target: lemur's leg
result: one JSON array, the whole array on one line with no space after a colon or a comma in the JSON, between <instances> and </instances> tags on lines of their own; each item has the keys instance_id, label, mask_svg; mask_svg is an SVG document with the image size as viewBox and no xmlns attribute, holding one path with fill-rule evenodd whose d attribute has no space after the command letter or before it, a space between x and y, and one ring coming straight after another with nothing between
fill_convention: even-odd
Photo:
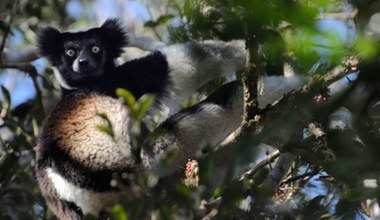
<instances>
[{"instance_id":1,"label":"lemur's leg","mask_svg":"<svg viewBox=\"0 0 380 220\"><path fill-rule=\"evenodd\" d=\"M214 146L222 141L232 132L240 126L242 120L243 108L243 98L242 87L239 82L232 82L223 86L202 102L190 108L184 110L170 117L157 129L157 133L161 135L152 142L147 149L142 149L142 157L144 166L155 171L160 175L167 175L181 167L185 166L187 160L195 158L208 146ZM171 164L164 164L163 161L167 154L173 151L177 151Z\"/></svg>"},{"instance_id":2,"label":"lemur's leg","mask_svg":"<svg viewBox=\"0 0 380 220\"><path fill-rule=\"evenodd\" d=\"M53 212L53 213L61 219L74 220L79 220L82 218L83 214L79 207L76 206L75 203L66 201L60 199L54 187L47 177L45 172L37 172L37 176L41 190L42 194L43 194L45 199L48 206Z\"/></svg>"},{"instance_id":3,"label":"lemur's leg","mask_svg":"<svg viewBox=\"0 0 380 220\"><path fill-rule=\"evenodd\" d=\"M171 173L186 164L187 159L195 158L200 155L203 149L208 146L214 147L224 139L241 125L244 108L243 103L243 96L242 85L238 82L232 82L223 86L202 102L188 109L186 109L172 116L157 129L158 133L162 135L155 139L147 150L143 150L142 157L145 166L156 171L161 175L166 175ZM264 107L280 98L286 93L294 89L299 88L307 82L304 77L294 77L272 76L270 77L263 77L260 81L260 91L259 98L260 106ZM177 152L172 163L168 166L162 163L167 154L173 150Z\"/></svg>"}]
</instances>

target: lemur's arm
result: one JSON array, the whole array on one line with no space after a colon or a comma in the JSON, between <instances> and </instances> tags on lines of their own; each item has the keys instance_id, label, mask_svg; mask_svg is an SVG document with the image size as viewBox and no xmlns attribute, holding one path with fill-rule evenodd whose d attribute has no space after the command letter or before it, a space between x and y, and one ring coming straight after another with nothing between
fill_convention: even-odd
<instances>
[{"instance_id":1,"label":"lemur's arm","mask_svg":"<svg viewBox=\"0 0 380 220\"><path fill-rule=\"evenodd\" d=\"M111 86L129 88L137 96L147 93L153 93L157 95L161 109L165 114L170 114L177 111L182 101L187 98L208 81L223 76L233 74L244 68L246 57L244 42L236 40L228 42L218 41L211 41L191 42L160 47L153 47L158 50L153 51L151 55L127 62L118 67L118 75ZM110 91L113 91L111 87Z\"/></svg>"},{"instance_id":2,"label":"lemur's arm","mask_svg":"<svg viewBox=\"0 0 380 220\"><path fill-rule=\"evenodd\" d=\"M216 78L233 74L244 68L246 60L246 53L244 41L234 41L226 42L209 40L211 41L194 42L190 42L182 44L172 45L157 49L166 56L169 68L169 77L172 83L167 89L170 93L168 97L162 101L162 106L167 108L170 111L175 110L179 107L178 104L207 82Z\"/></svg>"},{"instance_id":3,"label":"lemur's arm","mask_svg":"<svg viewBox=\"0 0 380 220\"><path fill-rule=\"evenodd\" d=\"M136 36L131 32L127 32L128 42L128 47L134 47L147 51L154 51L162 47L166 46L167 45L163 42L154 40L152 38L148 37L140 36Z\"/></svg>"},{"instance_id":4,"label":"lemur's arm","mask_svg":"<svg viewBox=\"0 0 380 220\"><path fill-rule=\"evenodd\" d=\"M136 47L150 52L159 51L165 55L168 62L170 71L171 71L170 76L175 82L176 89L183 90L176 92L179 94L186 93L183 86L188 87L187 91L193 92L194 88L198 88L208 81L221 76L235 73L239 70L243 70L246 60L246 55L245 44L243 40L236 40L228 42L213 40L194 42L189 42L182 44L176 44L167 46L162 42L153 40L152 38L146 37L136 36L132 33L128 31L128 47ZM193 84L188 85L188 81Z\"/></svg>"}]
</instances>

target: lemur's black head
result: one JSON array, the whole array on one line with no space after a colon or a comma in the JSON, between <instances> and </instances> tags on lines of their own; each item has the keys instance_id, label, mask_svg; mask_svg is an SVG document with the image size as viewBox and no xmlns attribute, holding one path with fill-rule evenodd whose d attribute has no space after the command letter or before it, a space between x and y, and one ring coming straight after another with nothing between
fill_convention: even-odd
<instances>
[{"instance_id":1,"label":"lemur's black head","mask_svg":"<svg viewBox=\"0 0 380 220\"><path fill-rule=\"evenodd\" d=\"M58 79L60 80L63 87L75 88L80 86L84 83L101 78L104 74L111 73L114 67L114 59L120 56L122 52L122 47L126 46L127 42L127 38L126 33L122 26L117 19L109 19L103 23L100 27L90 29L86 31L72 32L61 32L51 27L47 27L42 30L38 38L38 46L40 55L47 58L51 64L57 68L59 72Z\"/></svg>"}]
</instances>

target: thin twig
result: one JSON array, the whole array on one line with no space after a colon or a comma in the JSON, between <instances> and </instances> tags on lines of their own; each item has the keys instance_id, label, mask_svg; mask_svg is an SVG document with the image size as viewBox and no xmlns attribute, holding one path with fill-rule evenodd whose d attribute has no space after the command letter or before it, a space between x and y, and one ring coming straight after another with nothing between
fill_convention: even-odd
<instances>
[{"instance_id":1,"label":"thin twig","mask_svg":"<svg viewBox=\"0 0 380 220\"><path fill-rule=\"evenodd\" d=\"M319 168L317 169L315 169L312 171L307 172L301 175L300 175L293 177L288 178L284 180L283 180L282 184L286 184L292 182L302 179L306 178L307 177L311 177L316 175L323 169Z\"/></svg>"},{"instance_id":2,"label":"thin twig","mask_svg":"<svg viewBox=\"0 0 380 220\"><path fill-rule=\"evenodd\" d=\"M333 19L345 20L352 19L356 17L358 13L358 9L356 8L354 8L354 9L348 12L332 13L325 13L321 14L316 18L319 19L324 19L328 18Z\"/></svg>"},{"instance_id":3,"label":"thin twig","mask_svg":"<svg viewBox=\"0 0 380 220\"><path fill-rule=\"evenodd\" d=\"M38 83L37 78L38 75L31 75L31 76L36 92L38 103L40 107L43 118L45 118L45 112L44 108L43 103L42 93Z\"/></svg>"},{"instance_id":4,"label":"thin twig","mask_svg":"<svg viewBox=\"0 0 380 220\"><path fill-rule=\"evenodd\" d=\"M280 152L278 149L277 151L276 151L265 157L265 159L261 161L254 167L245 173L240 179L240 180L244 179L248 179L253 177L258 171L269 164L271 164L275 159L279 157L281 153Z\"/></svg>"},{"instance_id":5,"label":"thin twig","mask_svg":"<svg viewBox=\"0 0 380 220\"><path fill-rule=\"evenodd\" d=\"M5 142L0 134L0 146L5 146ZM1 129L1 125L0 127Z\"/></svg>"},{"instance_id":6,"label":"thin twig","mask_svg":"<svg viewBox=\"0 0 380 220\"><path fill-rule=\"evenodd\" d=\"M29 48L22 51L13 51L7 50L7 48L4 49L2 56L2 62L5 63L22 63L31 62L39 58L38 51L39 50L35 47L31 47L33 48Z\"/></svg>"},{"instance_id":7,"label":"thin twig","mask_svg":"<svg viewBox=\"0 0 380 220\"><path fill-rule=\"evenodd\" d=\"M152 30L155 35L159 41L162 41L162 37L161 36L158 32L156 28L157 27L151 27ZM153 15L150 9L150 7L147 7L147 9L148 13L152 20L153 21L154 17L153 19ZM150 5L147 3L145 3L145 5Z\"/></svg>"},{"instance_id":8,"label":"thin twig","mask_svg":"<svg viewBox=\"0 0 380 220\"><path fill-rule=\"evenodd\" d=\"M38 75L38 73L36 69L32 64L28 63L2 63L4 64L0 64L0 69L17 69L30 75Z\"/></svg>"},{"instance_id":9,"label":"thin twig","mask_svg":"<svg viewBox=\"0 0 380 220\"><path fill-rule=\"evenodd\" d=\"M11 117L6 117L8 118L4 121L7 123L14 126L15 128L19 128L21 130L22 134L25 138L26 142L30 145L30 149L33 149L34 144L33 137L30 135L29 134L21 124L18 123L20 122L14 121L16 120Z\"/></svg>"},{"instance_id":10,"label":"thin twig","mask_svg":"<svg viewBox=\"0 0 380 220\"><path fill-rule=\"evenodd\" d=\"M17 10L18 6L20 2L20 0L16 0L15 4L14 4L12 9L10 15L9 21L5 30L4 31L3 37L0 46L0 55L4 51L6 40L10 32L12 23ZM1 55L0 57L0 64L1 62Z\"/></svg>"},{"instance_id":11,"label":"thin twig","mask_svg":"<svg viewBox=\"0 0 380 220\"><path fill-rule=\"evenodd\" d=\"M39 87L38 83L37 78L39 75L36 69L32 64L28 63L11 63L9 64L0 64L0 68L17 69L28 74L31 78L33 82L33 84L35 88L38 101L43 117L45 117L45 113L43 104L42 99L42 93Z\"/></svg>"},{"instance_id":12,"label":"thin twig","mask_svg":"<svg viewBox=\"0 0 380 220\"><path fill-rule=\"evenodd\" d=\"M282 154L281 154L274 168L273 169L269 174L263 183L262 186L266 188L266 189L270 189L274 192L276 191L281 183L287 175L296 157L295 155L291 153L286 152Z\"/></svg>"}]
</instances>

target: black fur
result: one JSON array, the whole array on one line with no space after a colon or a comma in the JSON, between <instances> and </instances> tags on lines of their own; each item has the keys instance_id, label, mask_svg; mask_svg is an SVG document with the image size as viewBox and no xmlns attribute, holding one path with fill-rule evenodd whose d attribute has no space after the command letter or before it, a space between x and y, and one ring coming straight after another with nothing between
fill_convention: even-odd
<instances>
[{"instance_id":1,"label":"black fur","mask_svg":"<svg viewBox=\"0 0 380 220\"><path fill-rule=\"evenodd\" d=\"M61 54L63 49L61 33L57 30L51 27L45 27L40 33L38 39L38 47L40 56L46 57L53 66L58 65L58 61L60 61Z\"/></svg>"},{"instance_id":2,"label":"black fur","mask_svg":"<svg viewBox=\"0 0 380 220\"><path fill-rule=\"evenodd\" d=\"M81 83L81 88L74 90L69 90L63 89L63 94L66 95L79 92L77 91L86 92L96 92L110 96L116 97L115 92L116 88L124 88L128 90L137 98L147 93L155 94L158 96L164 96L166 91L165 88L171 83L168 75L169 71L167 62L164 56L159 52L155 52L145 57L127 62L120 66L111 70L107 70L107 74L97 79L92 79Z\"/></svg>"},{"instance_id":3,"label":"black fur","mask_svg":"<svg viewBox=\"0 0 380 220\"><path fill-rule=\"evenodd\" d=\"M39 54L44 57L48 58L52 65L58 65L63 54L64 53L63 48L65 42L76 42L96 38L100 40L102 44L105 48L107 52L107 58L112 59L119 57L123 51L122 48L127 45L127 38L126 33L120 23L117 19L107 19L101 27L89 29L89 30L77 32L60 32L54 28L50 27L45 27L40 33L38 37L38 42Z\"/></svg>"},{"instance_id":4,"label":"black fur","mask_svg":"<svg viewBox=\"0 0 380 220\"><path fill-rule=\"evenodd\" d=\"M65 151L55 143L47 143L42 140L41 145L49 147L41 148L38 156L37 167L38 170L42 170L47 167L49 167L57 172L67 180L72 183L85 189L90 189L99 192L118 190L109 184L113 178L113 175L123 171L123 172L128 170L127 168L122 170L114 170L106 169L92 170L84 166L67 155Z\"/></svg>"},{"instance_id":5,"label":"black fur","mask_svg":"<svg viewBox=\"0 0 380 220\"><path fill-rule=\"evenodd\" d=\"M85 100L90 97L103 96L116 97L115 92L117 88L123 88L128 90L137 98L147 93L152 93L158 96L165 96L166 88L170 85L168 64L165 56L159 52L155 52L145 57L127 62L119 66L115 66L115 58L119 57L127 43L126 33L120 23L115 19L109 19L100 27L78 32L62 32L50 27L44 28L38 38L38 47L40 55L46 58L58 71L61 79L62 93L62 99L54 109L45 122L37 142L36 155L36 174L42 192L49 206L58 217L68 219L80 219L83 214L81 209L74 202L61 199L47 176L46 169L50 169L61 176L67 181L82 189L87 189L98 193L107 192L113 192L118 189L110 184L115 175L125 172L132 172L132 163L126 162L125 166L113 169L101 167L95 169L86 166L70 156L69 152L74 146L62 140L63 137L52 131L57 131L65 117L74 118L74 123L86 120L84 116L77 116L70 110L76 101ZM71 132L64 130L58 132ZM103 103L96 103L103 106Z\"/></svg>"},{"instance_id":6,"label":"black fur","mask_svg":"<svg viewBox=\"0 0 380 220\"><path fill-rule=\"evenodd\" d=\"M97 92L114 97L116 88L124 88L131 91L137 98L146 93L154 93L158 95L164 95L165 89L170 83L168 75L169 69L165 56L158 52L156 52L148 56L116 66L114 62L116 58L120 56L122 49L127 43L126 33L120 23L115 19L108 19L101 27L95 28L80 32L62 32L50 27L44 28L38 38L38 46L40 55L47 58L51 64L57 68L65 82L68 86L74 88L69 91L64 88L62 93L65 95L73 92L78 88L83 92ZM79 62L78 59L82 59L88 61L87 68L80 68L76 72L73 68L75 62ZM95 54L90 51L94 45L99 47L100 51ZM71 57L65 53L71 48L76 54Z\"/></svg>"},{"instance_id":7,"label":"black fur","mask_svg":"<svg viewBox=\"0 0 380 220\"><path fill-rule=\"evenodd\" d=\"M117 88L127 89L137 98L147 93L156 94L156 105L161 101L165 107L165 101L172 102L167 97L179 102L181 98L216 76L222 76L238 70L244 63L245 55L243 47L231 43L215 42L192 43L179 45L173 49L157 51L142 58L130 61L118 66L113 61L119 56L127 42L126 32L117 20L111 19L99 27L79 32L60 32L53 28L44 28L38 38L38 46L40 55L46 58L58 71L58 76L62 89L62 98L45 122L37 143L36 154L36 173L40 188L49 206L57 216L63 219L80 219L83 214L91 213L97 215L112 203L117 196L116 189L110 184L115 174L135 172L141 165L131 150L132 148L129 135L130 122L128 109L115 99L115 92ZM237 86L232 83L195 107L174 116L160 127L169 130L176 127L177 122L184 119L187 114L199 113L203 107L209 104L230 108L230 102L225 100L234 98L231 91ZM99 113L103 113L113 120L117 139L113 139L98 129ZM188 159L187 155L195 155L195 149L183 147L187 149L181 154L177 168L182 165L182 159ZM168 139L163 140L166 144L172 141L170 134ZM190 125L182 133L193 129ZM161 149L158 145L152 148L157 151ZM241 118L235 116L239 124ZM181 86L187 87L182 92ZM123 153L119 144L123 145ZM201 124L200 128L208 127ZM150 157L145 159L150 163ZM202 121L207 125L208 121Z\"/></svg>"}]
</instances>

